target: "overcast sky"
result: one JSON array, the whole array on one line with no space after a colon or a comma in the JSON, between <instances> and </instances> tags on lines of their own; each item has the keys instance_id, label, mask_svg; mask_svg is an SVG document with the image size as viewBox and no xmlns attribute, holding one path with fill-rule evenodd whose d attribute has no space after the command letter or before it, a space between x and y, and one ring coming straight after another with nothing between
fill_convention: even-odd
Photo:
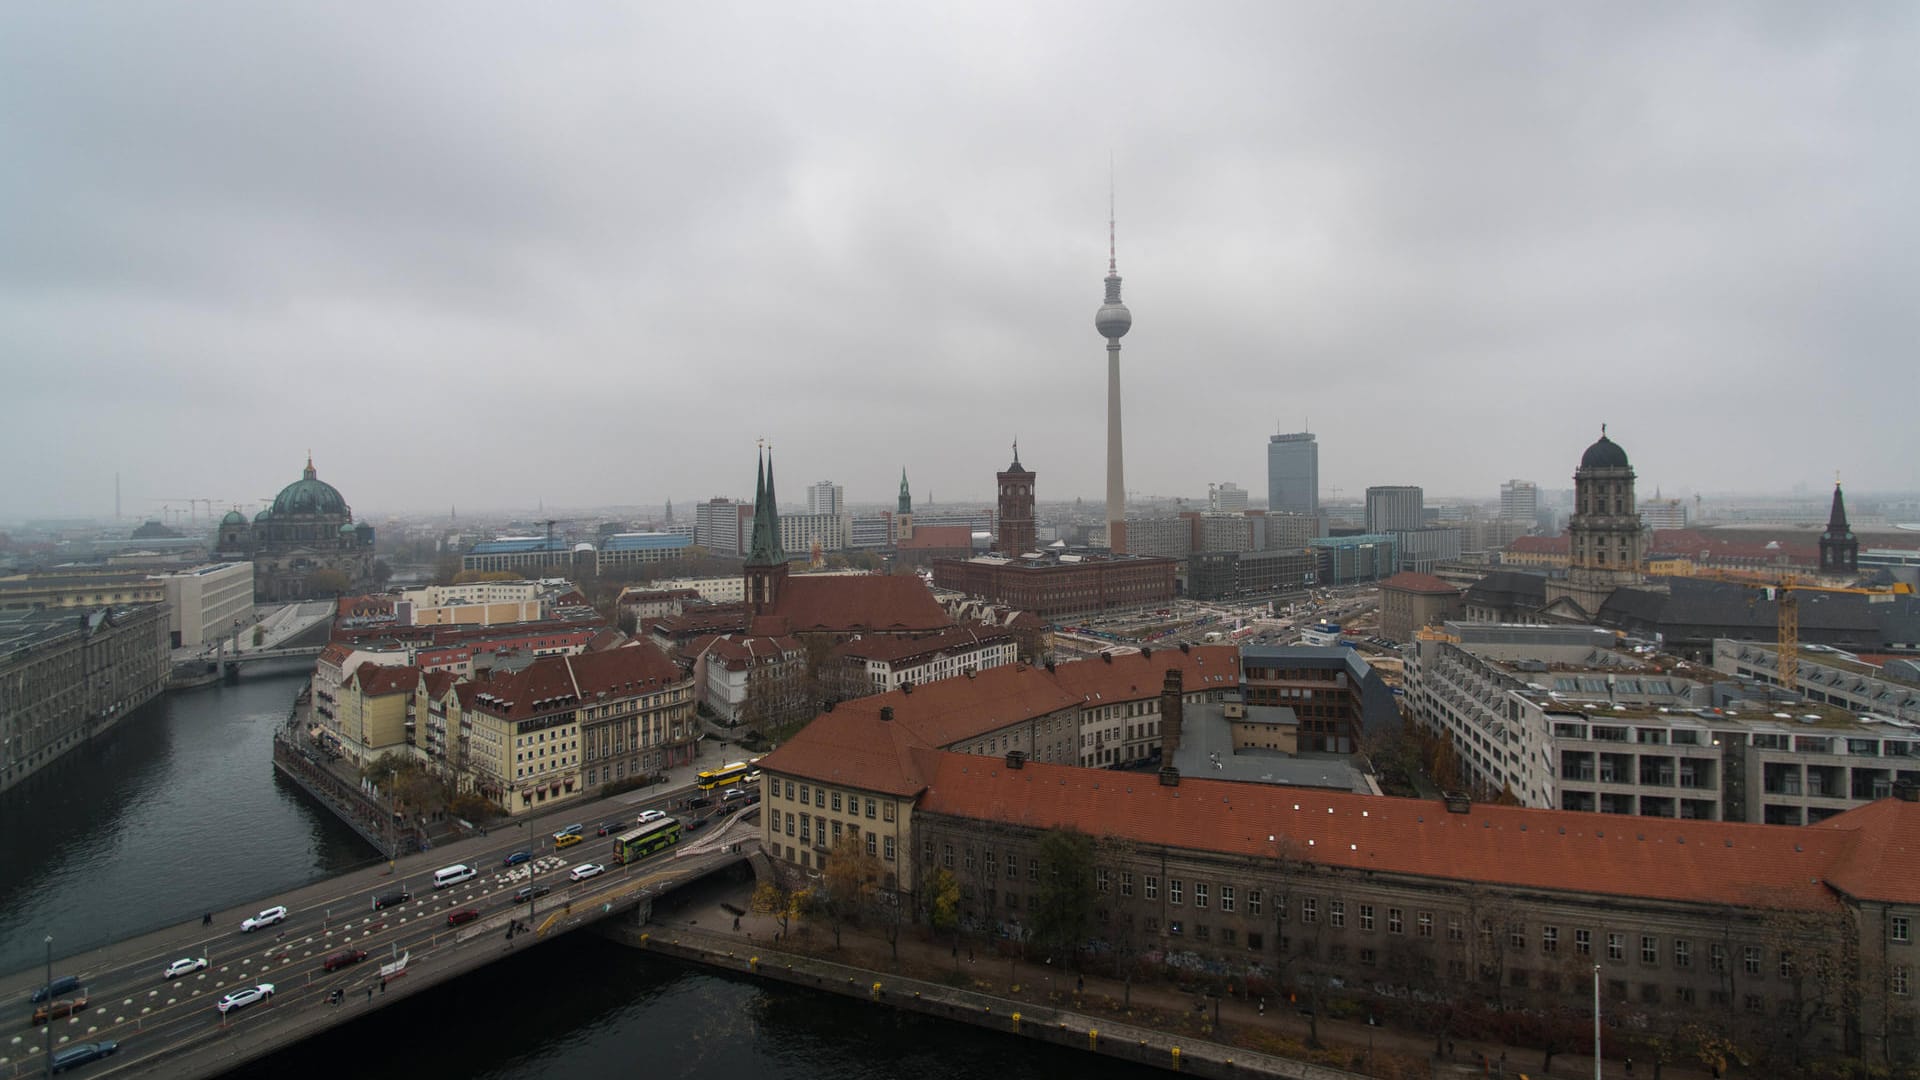
<instances>
[{"instance_id":1,"label":"overcast sky","mask_svg":"<svg viewBox=\"0 0 1920 1080\"><path fill-rule=\"evenodd\" d=\"M906 4L11 4L0 10L0 232L1 516L111 512L116 470L129 517L199 496L252 509L314 462L360 512L606 505L751 495L755 440L772 442L786 501L830 477L855 501L891 500L904 465L919 499L987 498L1016 434L1043 501L1104 492L1105 351L1091 324L1106 273L1109 155L1118 164L1118 261L1135 324L1123 352L1128 489L1203 497L1208 481L1232 480L1264 497L1266 436L1306 424L1320 436L1323 497L1389 482L1490 499L1514 475L1561 487L1603 421L1632 457L1644 491L1824 489L1838 468L1852 491L1916 488L1917 431L1920 7L1910 4L1360 4L961 4L935 15Z\"/></svg>"}]
</instances>

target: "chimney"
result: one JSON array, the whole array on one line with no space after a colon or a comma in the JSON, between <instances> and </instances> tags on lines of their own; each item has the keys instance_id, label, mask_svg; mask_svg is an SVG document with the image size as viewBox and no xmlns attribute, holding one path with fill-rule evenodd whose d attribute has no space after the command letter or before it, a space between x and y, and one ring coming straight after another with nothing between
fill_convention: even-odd
<instances>
[{"instance_id":1,"label":"chimney","mask_svg":"<svg viewBox=\"0 0 1920 1080\"><path fill-rule=\"evenodd\" d=\"M1045 669L1050 673L1056 672L1056 662L1052 659L1048 659L1045 663Z\"/></svg>"},{"instance_id":2,"label":"chimney","mask_svg":"<svg viewBox=\"0 0 1920 1080\"><path fill-rule=\"evenodd\" d=\"M1159 770L1158 777L1160 786L1175 787L1179 786L1180 776L1178 769L1170 765L1165 765Z\"/></svg>"},{"instance_id":3,"label":"chimney","mask_svg":"<svg viewBox=\"0 0 1920 1080\"><path fill-rule=\"evenodd\" d=\"M1920 802L1920 786L1908 781L1901 781L1894 784L1892 789L1893 797L1901 801L1912 802Z\"/></svg>"},{"instance_id":4,"label":"chimney","mask_svg":"<svg viewBox=\"0 0 1920 1080\"><path fill-rule=\"evenodd\" d=\"M1026 755L1024 751L1016 750L1009 750L1005 758L1006 767L1010 770L1018 770L1023 768Z\"/></svg>"},{"instance_id":5,"label":"chimney","mask_svg":"<svg viewBox=\"0 0 1920 1080\"><path fill-rule=\"evenodd\" d=\"M1141 649L1141 654L1144 659L1150 659L1153 651L1151 646L1143 646Z\"/></svg>"},{"instance_id":6,"label":"chimney","mask_svg":"<svg viewBox=\"0 0 1920 1080\"><path fill-rule=\"evenodd\" d=\"M1102 660L1109 665L1113 662L1111 652L1103 651L1100 655Z\"/></svg>"},{"instance_id":7,"label":"chimney","mask_svg":"<svg viewBox=\"0 0 1920 1080\"><path fill-rule=\"evenodd\" d=\"M1170 768L1181 743L1183 716L1183 678L1179 669L1169 669L1165 675L1160 700L1163 766Z\"/></svg>"},{"instance_id":8,"label":"chimney","mask_svg":"<svg viewBox=\"0 0 1920 1080\"><path fill-rule=\"evenodd\" d=\"M904 695L910 695L913 691L913 682L910 680L903 680L900 685L901 690Z\"/></svg>"},{"instance_id":9,"label":"chimney","mask_svg":"<svg viewBox=\"0 0 1920 1080\"><path fill-rule=\"evenodd\" d=\"M894 711L892 706L883 706L880 711L880 719L884 722L889 722L893 720L894 716Z\"/></svg>"},{"instance_id":10,"label":"chimney","mask_svg":"<svg viewBox=\"0 0 1920 1080\"><path fill-rule=\"evenodd\" d=\"M1444 792L1443 798L1447 812L1455 814L1469 814L1471 806L1471 800L1469 794L1462 792Z\"/></svg>"},{"instance_id":11,"label":"chimney","mask_svg":"<svg viewBox=\"0 0 1920 1080\"><path fill-rule=\"evenodd\" d=\"M1179 644L1180 651L1184 654L1191 654L1191 644L1183 641Z\"/></svg>"}]
</instances>

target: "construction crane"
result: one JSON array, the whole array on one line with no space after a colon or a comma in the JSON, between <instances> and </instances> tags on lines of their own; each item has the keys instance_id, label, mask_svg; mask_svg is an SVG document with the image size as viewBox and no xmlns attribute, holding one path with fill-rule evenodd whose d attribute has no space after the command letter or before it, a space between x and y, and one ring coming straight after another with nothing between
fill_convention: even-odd
<instances>
[{"instance_id":1,"label":"construction crane","mask_svg":"<svg viewBox=\"0 0 1920 1080\"><path fill-rule=\"evenodd\" d=\"M1782 689L1797 691L1798 639L1799 618L1797 593L1808 592L1866 595L1871 603L1891 602L1896 596L1913 594L1913 588L1903 581L1887 586L1839 586L1801 580L1792 573L1769 573L1758 571L1699 569L1694 570L1689 576L1735 583L1765 591L1767 599L1777 604L1777 675Z\"/></svg>"},{"instance_id":2,"label":"construction crane","mask_svg":"<svg viewBox=\"0 0 1920 1080\"><path fill-rule=\"evenodd\" d=\"M168 504L175 502L184 502L188 504L188 511L190 521L194 522L198 520L195 510L197 506L204 505L209 521L213 520L212 505L220 500L201 498L173 497L155 497L147 501ZM163 505L163 516L172 510L170 505Z\"/></svg>"}]
</instances>

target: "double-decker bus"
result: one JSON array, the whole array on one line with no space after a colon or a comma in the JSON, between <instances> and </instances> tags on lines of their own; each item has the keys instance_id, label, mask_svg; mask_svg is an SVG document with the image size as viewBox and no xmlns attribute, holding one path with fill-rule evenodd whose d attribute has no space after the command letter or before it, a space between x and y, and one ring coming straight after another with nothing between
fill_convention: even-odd
<instances>
[{"instance_id":1,"label":"double-decker bus","mask_svg":"<svg viewBox=\"0 0 1920 1080\"><path fill-rule=\"evenodd\" d=\"M617 835L614 840L612 861L616 865L626 865L638 861L678 843L683 836L683 825L677 818L665 817L641 825L630 831Z\"/></svg>"},{"instance_id":2,"label":"double-decker bus","mask_svg":"<svg viewBox=\"0 0 1920 1080\"><path fill-rule=\"evenodd\" d=\"M752 769L752 762L741 761L729 763L716 770L701 770L697 776L697 785L701 790L710 791L740 782Z\"/></svg>"}]
</instances>

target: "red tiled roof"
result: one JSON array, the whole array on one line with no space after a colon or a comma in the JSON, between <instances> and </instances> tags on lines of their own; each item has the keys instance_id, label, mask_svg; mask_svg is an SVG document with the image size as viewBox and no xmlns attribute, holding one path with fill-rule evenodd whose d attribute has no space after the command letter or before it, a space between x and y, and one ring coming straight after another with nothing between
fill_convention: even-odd
<instances>
[{"instance_id":1,"label":"red tiled roof","mask_svg":"<svg viewBox=\"0 0 1920 1080\"><path fill-rule=\"evenodd\" d=\"M640 642L603 652L539 658L518 672L498 672L462 685L461 700L464 706L470 699L465 687L473 686L472 699L484 711L513 721L605 698L617 698L652 692L684 680L679 667L651 643ZM477 700L482 693L490 697L485 703Z\"/></svg>"},{"instance_id":2,"label":"red tiled roof","mask_svg":"<svg viewBox=\"0 0 1920 1080\"><path fill-rule=\"evenodd\" d=\"M1526 536L1515 538L1505 549L1510 552L1532 554L1555 555L1571 555L1570 537L1564 533L1553 537L1535 536Z\"/></svg>"},{"instance_id":3,"label":"red tiled roof","mask_svg":"<svg viewBox=\"0 0 1920 1080\"><path fill-rule=\"evenodd\" d=\"M954 624L917 576L835 576L791 576L782 585L774 613L787 619L795 633L819 632L824 633L881 632L902 633L938 631Z\"/></svg>"},{"instance_id":4,"label":"red tiled roof","mask_svg":"<svg viewBox=\"0 0 1920 1080\"><path fill-rule=\"evenodd\" d=\"M361 694L367 696L378 696L402 692L411 694L417 685L421 671L413 666L388 666L365 662L357 668L353 678Z\"/></svg>"},{"instance_id":5,"label":"red tiled roof","mask_svg":"<svg viewBox=\"0 0 1920 1080\"><path fill-rule=\"evenodd\" d=\"M897 547L902 550L941 549L970 549L972 541L972 527L963 525L938 525L934 526L916 526L909 538L899 541Z\"/></svg>"},{"instance_id":6,"label":"red tiled roof","mask_svg":"<svg viewBox=\"0 0 1920 1080\"><path fill-rule=\"evenodd\" d=\"M1439 802L1191 778L1166 788L1152 775L1032 763L1011 771L1001 759L949 753L916 767L929 782L919 810L1037 828L1073 828L1094 836L1118 834L1138 843L1210 851L1256 859L1276 856L1269 835L1289 842L1288 857L1333 867L1513 886L1703 903L1729 903L1800 908L1831 908L1836 900L1821 880L1857 846L1853 836L1830 829L1614 816L1476 804L1468 814L1452 814ZM1909 901L1920 896L1920 881L1909 880L1900 894ZM1873 822L1874 839L1889 839L1890 823Z\"/></svg>"},{"instance_id":7,"label":"red tiled roof","mask_svg":"<svg viewBox=\"0 0 1920 1080\"><path fill-rule=\"evenodd\" d=\"M1160 695L1166 670L1178 669L1182 672L1184 693L1238 686L1240 679L1239 649L1231 645L1193 646L1188 653L1175 647L1113 655L1110 663L1096 658L1057 665L1056 676L1060 687L1087 703L1109 703L1142 700Z\"/></svg>"},{"instance_id":8,"label":"red tiled roof","mask_svg":"<svg viewBox=\"0 0 1920 1080\"><path fill-rule=\"evenodd\" d=\"M1011 641L1011 635L1002 630L976 625L958 627L935 635L919 637L877 636L853 639L842 644L836 651L844 656L873 661L896 662L907 658L931 654L948 649L967 649L984 642L991 643Z\"/></svg>"},{"instance_id":9,"label":"red tiled roof","mask_svg":"<svg viewBox=\"0 0 1920 1080\"><path fill-rule=\"evenodd\" d=\"M350 646L336 642L329 642L323 649L318 658L320 662L337 666L345 662L350 656L353 650Z\"/></svg>"},{"instance_id":10,"label":"red tiled roof","mask_svg":"<svg viewBox=\"0 0 1920 1080\"><path fill-rule=\"evenodd\" d=\"M1408 571L1402 571L1380 582L1379 587L1384 590L1429 594L1460 595L1461 589L1431 574Z\"/></svg>"},{"instance_id":11,"label":"red tiled roof","mask_svg":"<svg viewBox=\"0 0 1920 1080\"><path fill-rule=\"evenodd\" d=\"M743 670L755 664L765 664L781 657L803 652L805 647L792 637L742 636L714 637L706 649L710 662L718 661L731 670Z\"/></svg>"},{"instance_id":12,"label":"red tiled roof","mask_svg":"<svg viewBox=\"0 0 1920 1080\"><path fill-rule=\"evenodd\" d=\"M918 763L918 752L927 748L904 724L879 720L878 708L858 709L853 706L875 700L866 697L814 718L800 735L759 760L759 767L786 775L839 784L888 794L911 796L925 787Z\"/></svg>"},{"instance_id":13,"label":"red tiled roof","mask_svg":"<svg viewBox=\"0 0 1920 1080\"><path fill-rule=\"evenodd\" d=\"M459 680L459 676L451 670L439 669L423 672L421 680L427 695L436 700L442 698L450 687L454 686Z\"/></svg>"},{"instance_id":14,"label":"red tiled roof","mask_svg":"<svg viewBox=\"0 0 1920 1080\"><path fill-rule=\"evenodd\" d=\"M1840 831L1855 838L1845 855L1827 872L1826 879L1835 888L1858 899L1909 904L1920 901L1920 804L1896 799L1884 799L1851 809L1807 829Z\"/></svg>"}]
</instances>

